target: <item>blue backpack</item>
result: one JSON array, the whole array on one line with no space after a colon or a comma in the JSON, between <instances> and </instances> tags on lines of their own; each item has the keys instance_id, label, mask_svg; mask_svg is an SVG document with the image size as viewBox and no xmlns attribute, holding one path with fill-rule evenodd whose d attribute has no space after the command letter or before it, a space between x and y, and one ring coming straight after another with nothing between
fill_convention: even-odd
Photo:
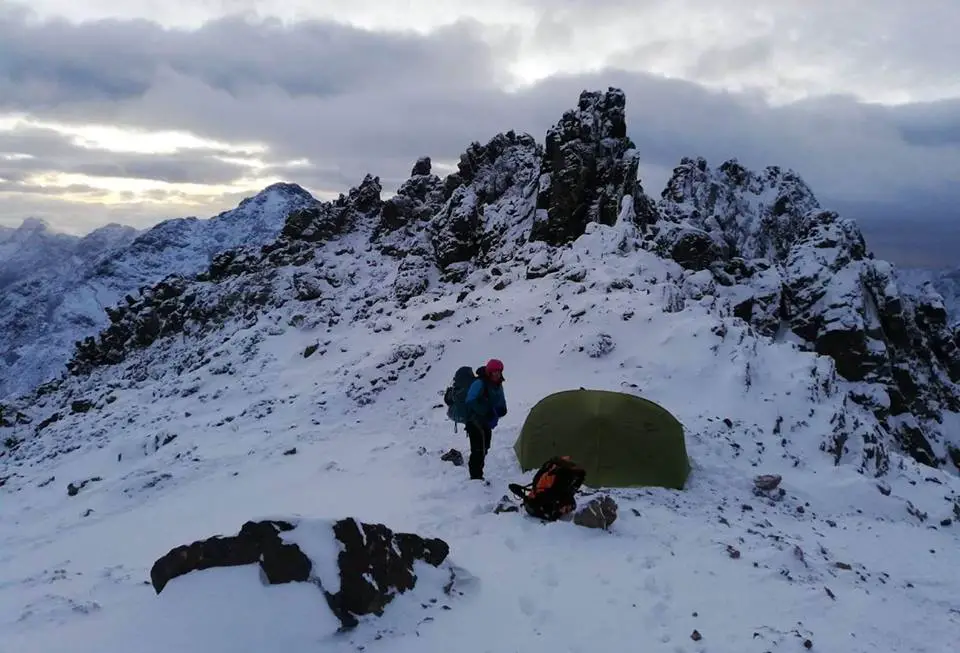
<instances>
[{"instance_id":1,"label":"blue backpack","mask_svg":"<svg viewBox=\"0 0 960 653\"><path fill-rule=\"evenodd\" d=\"M469 418L469 413L466 403L467 394L472 384L477 378L472 368L468 366L464 366L457 369L452 382L446 389L444 393L444 402L447 406L447 417L456 423L466 424Z\"/></svg>"}]
</instances>

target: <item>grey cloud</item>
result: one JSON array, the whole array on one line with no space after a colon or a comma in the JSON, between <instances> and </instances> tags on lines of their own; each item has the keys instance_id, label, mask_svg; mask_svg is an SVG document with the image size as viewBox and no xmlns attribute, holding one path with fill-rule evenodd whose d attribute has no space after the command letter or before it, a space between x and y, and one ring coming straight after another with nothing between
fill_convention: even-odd
<instances>
[{"instance_id":1,"label":"grey cloud","mask_svg":"<svg viewBox=\"0 0 960 653\"><path fill-rule=\"evenodd\" d=\"M694 78L718 79L731 72L741 72L752 69L757 69L770 62L773 58L775 48L770 38L756 38L733 46L709 48L698 54L689 69Z\"/></svg>"},{"instance_id":2,"label":"grey cloud","mask_svg":"<svg viewBox=\"0 0 960 653\"><path fill-rule=\"evenodd\" d=\"M90 189L91 196L84 202L71 201L48 193L28 194L20 192L9 192L0 184L0 203L3 207L0 217L0 226L18 227L26 216L43 219L60 231L81 236L112 222L129 225L139 229L147 228L163 220L194 215L208 217L236 206L239 200L234 194L210 198L188 195L181 193L158 194L153 202L138 202L120 205L112 205L99 202L92 196L100 189ZM204 203L201 211L197 210L197 201Z\"/></svg>"},{"instance_id":3,"label":"grey cloud","mask_svg":"<svg viewBox=\"0 0 960 653\"><path fill-rule=\"evenodd\" d=\"M396 89L414 81L427 88L440 79L444 85L463 86L492 81L496 73L489 60L476 54L483 47L471 25L461 24L424 39L412 34L377 34L330 22L305 22L287 26L272 20L255 24L234 17L209 22L197 31L165 30L150 22L105 20L76 25L63 21L30 24L18 15L0 16L0 107L12 110L54 109L62 104L127 100L144 96L166 72L194 79L205 86L236 98L259 88L276 89L289 96L334 97L350 91Z\"/></svg>"},{"instance_id":4,"label":"grey cloud","mask_svg":"<svg viewBox=\"0 0 960 653\"><path fill-rule=\"evenodd\" d=\"M701 82L729 82L767 87L779 86L781 90L836 92L843 89L872 94L902 91L916 97L931 97L937 92L960 93L955 61L960 61L960 41L955 34L960 23L960 3L943 0L908 2L901 0L777 0L773 2L761 0L686 0L682 4L665 0L520 0L554 22L576 26L576 40L584 47L606 48L611 55L610 64L641 69L653 64L669 69L670 74Z\"/></svg>"},{"instance_id":5,"label":"grey cloud","mask_svg":"<svg viewBox=\"0 0 960 653\"><path fill-rule=\"evenodd\" d=\"M70 136L50 128L22 126L9 131L0 131L0 177L12 181L23 181L32 174L54 172L82 174L97 177L139 178L174 183L187 183L228 184L249 175L251 167L217 158L227 156L228 152L211 148L196 148L161 154L146 154L131 152L117 152L80 146ZM30 158L3 158L4 154L29 154Z\"/></svg>"},{"instance_id":6,"label":"grey cloud","mask_svg":"<svg viewBox=\"0 0 960 653\"><path fill-rule=\"evenodd\" d=\"M64 186L45 186L17 181L0 179L0 193L6 192L30 195L53 196L67 195L80 196L90 199L104 198L109 194L106 190L83 184L71 184Z\"/></svg>"},{"instance_id":7,"label":"grey cloud","mask_svg":"<svg viewBox=\"0 0 960 653\"><path fill-rule=\"evenodd\" d=\"M960 146L960 98L927 103L899 106L887 110L888 117L898 128L906 141L914 145L927 146Z\"/></svg>"}]
</instances>

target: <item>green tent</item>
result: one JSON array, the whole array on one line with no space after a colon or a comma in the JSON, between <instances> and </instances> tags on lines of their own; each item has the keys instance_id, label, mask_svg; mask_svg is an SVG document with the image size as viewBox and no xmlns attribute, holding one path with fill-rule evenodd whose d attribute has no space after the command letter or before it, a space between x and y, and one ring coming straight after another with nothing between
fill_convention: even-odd
<instances>
[{"instance_id":1,"label":"green tent","mask_svg":"<svg viewBox=\"0 0 960 653\"><path fill-rule=\"evenodd\" d=\"M551 456L568 456L586 470L586 485L594 487L629 487L652 486L683 489L690 470L682 425L671 413L654 402L629 394L611 391L582 389L558 392L541 399L528 414L514 448L523 471L536 470Z\"/></svg>"}]
</instances>

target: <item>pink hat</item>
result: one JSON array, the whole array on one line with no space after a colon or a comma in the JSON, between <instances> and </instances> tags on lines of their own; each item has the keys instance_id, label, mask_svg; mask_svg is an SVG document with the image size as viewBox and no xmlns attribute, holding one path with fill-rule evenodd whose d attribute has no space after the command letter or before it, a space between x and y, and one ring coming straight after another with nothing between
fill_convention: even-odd
<instances>
[{"instance_id":1,"label":"pink hat","mask_svg":"<svg viewBox=\"0 0 960 653\"><path fill-rule=\"evenodd\" d=\"M502 373L504 369L504 364L499 359L491 359L486 363L485 368L488 371L498 371Z\"/></svg>"}]
</instances>

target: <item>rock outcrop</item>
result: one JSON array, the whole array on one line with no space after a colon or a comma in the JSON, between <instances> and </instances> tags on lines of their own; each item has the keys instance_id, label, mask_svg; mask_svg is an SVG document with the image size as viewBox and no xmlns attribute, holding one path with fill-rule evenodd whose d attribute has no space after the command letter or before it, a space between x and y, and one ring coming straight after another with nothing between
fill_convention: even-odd
<instances>
[{"instance_id":1,"label":"rock outcrop","mask_svg":"<svg viewBox=\"0 0 960 653\"><path fill-rule=\"evenodd\" d=\"M569 243L581 235L590 221L612 226L619 217L624 197L645 198L638 180L639 153L627 133L625 115L626 97L620 89L610 88L605 93L584 91L580 96L577 109L565 112L559 123L548 131L541 166L536 218L529 239L556 245ZM643 202L640 223L652 222L656 217L649 202Z\"/></svg>"},{"instance_id":2,"label":"rock outcrop","mask_svg":"<svg viewBox=\"0 0 960 653\"><path fill-rule=\"evenodd\" d=\"M259 564L266 584L305 582L314 583L324 594L327 604L345 630L359 625L359 618L367 615L382 616L388 605L399 596L415 588L420 580L418 564L440 569L449 556L449 547L443 540L406 533L395 533L382 524L370 524L347 518L334 521L302 520L298 519L255 521L246 522L236 536L225 537L217 536L174 548L155 562L151 570L151 582L158 595L174 579L185 574L211 568ZM442 586L434 588L438 599L452 592L455 579L453 569L448 565Z\"/></svg>"},{"instance_id":3,"label":"rock outcrop","mask_svg":"<svg viewBox=\"0 0 960 653\"><path fill-rule=\"evenodd\" d=\"M664 220L657 225L656 247L661 254L672 258L692 272L709 270L731 313L747 321L766 337L784 338L788 332L796 343L833 359L840 377L863 386L850 394L854 402L870 407L905 451L924 464L939 466L947 461L948 436L939 427L943 410L959 411L960 350L938 295L914 296L900 290L892 265L872 258L857 224L821 207L808 186L793 172L770 166L759 175L730 160L713 171L703 159L684 159L674 172L657 205ZM839 435L832 453L842 456L847 435ZM886 462L878 448L876 464L881 470Z\"/></svg>"}]
</instances>

